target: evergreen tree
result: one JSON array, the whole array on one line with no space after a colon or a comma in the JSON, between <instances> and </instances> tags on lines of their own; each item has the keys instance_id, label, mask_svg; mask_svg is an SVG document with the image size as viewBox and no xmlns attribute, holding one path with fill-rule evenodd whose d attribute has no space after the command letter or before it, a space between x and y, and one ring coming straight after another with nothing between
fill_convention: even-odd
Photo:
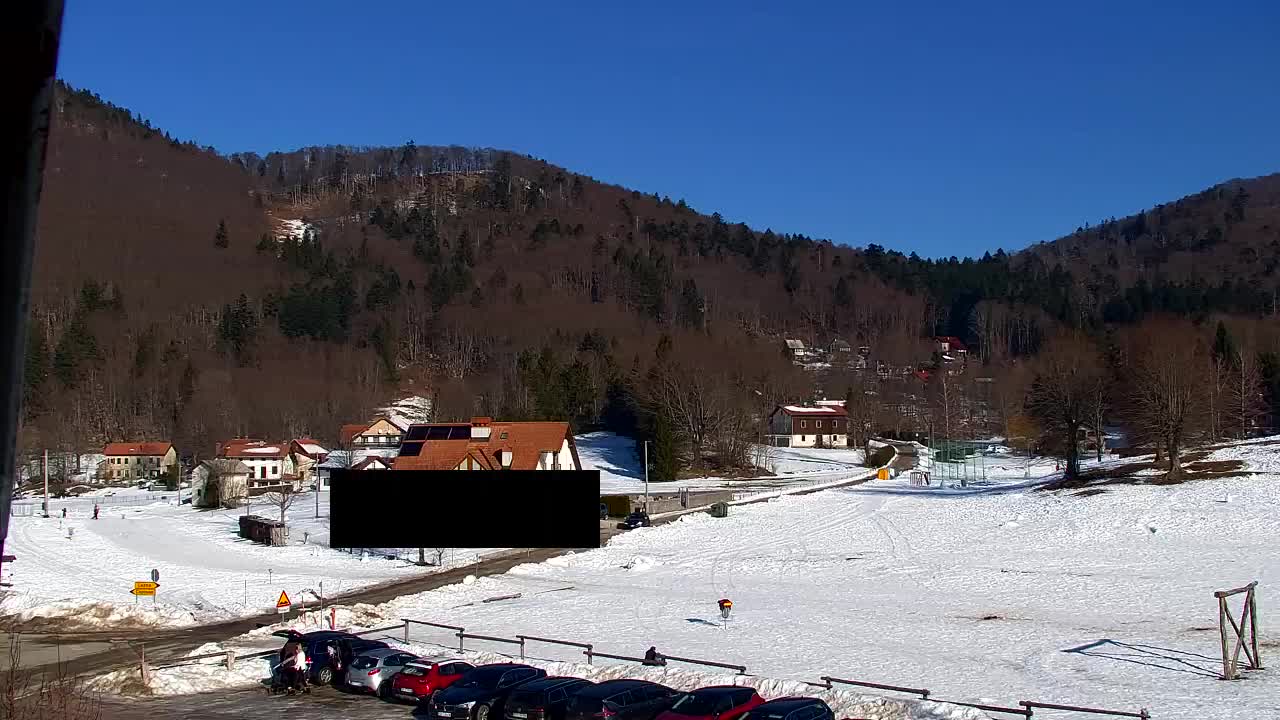
<instances>
[{"instance_id":1,"label":"evergreen tree","mask_svg":"<svg viewBox=\"0 0 1280 720\"><path fill-rule=\"evenodd\" d=\"M38 324L32 321L29 328L24 368L24 383L23 402L27 418L31 418L46 405L41 392L45 385L51 368L51 360L47 344Z\"/></svg>"},{"instance_id":2,"label":"evergreen tree","mask_svg":"<svg viewBox=\"0 0 1280 720\"><path fill-rule=\"evenodd\" d=\"M227 229L224 220L220 220L215 235L215 246L221 249L226 249L229 245L229 238Z\"/></svg>"},{"instance_id":3,"label":"evergreen tree","mask_svg":"<svg viewBox=\"0 0 1280 720\"><path fill-rule=\"evenodd\" d=\"M55 375L66 389L74 389L82 379L89 365L101 359L96 339L88 327L82 314L77 313L64 329L55 350L52 368Z\"/></svg>"},{"instance_id":4,"label":"evergreen tree","mask_svg":"<svg viewBox=\"0 0 1280 720\"><path fill-rule=\"evenodd\" d=\"M1234 365L1237 361L1237 350L1233 339L1225 325L1221 320L1217 325L1214 342L1212 350L1214 358L1225 365Z\"/></svg>"},{"instance_id":5,"label":"evergreen tree","mask_svg":"<svg viewBox=\"0 0 1280 720\"><path fill-rule=\"evenodd\" d=\"M664 415L660 414L655 417L653 436L649 452L650 470L649 475L652 482L668 482L676 480L679 469L679 456L677 442L670 422Z\"/></svg>"}]
</instances>

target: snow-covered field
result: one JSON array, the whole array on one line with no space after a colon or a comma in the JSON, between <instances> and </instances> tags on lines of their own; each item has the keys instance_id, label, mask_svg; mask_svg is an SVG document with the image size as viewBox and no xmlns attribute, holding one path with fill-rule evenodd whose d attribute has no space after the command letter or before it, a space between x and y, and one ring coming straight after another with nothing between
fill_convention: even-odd
<instances>
[{"instance_id":1,"label":"snow-covered field","mask_svg":"<svg viewBox=\"0 0 1280 720\"><path fill-rule=\"evenodd\" d=\"M752 478L697 477L662 483L650 483L650 493L670 492L684 487L693 490L713 490L732 489L745 494L805 484L816 484L867 472L862 463L864 455L861 450L833 449L798 449L762 447L757 449L757 456L766 469L775 474ZM578 436L574 439L585 470L600 470L601 493L606 495L644 492L643 462L636 451L634 439L605 432L597 432Z\"/></svg>"},{"instance_id":2,"label":"snow-covered field","mask_svg":"<svg viewBox=\"0 0 1280 720\"><path fill-rule=\"evenodd\" d=\"M1280 685L1273 670L1248 673L1242 682L1221 682L1215 591L1260 581L1258 629L1264 662L1280 633L1268 590L1280 583L1280 469L1275 445L1256 443L1220 449L1210 459L1240 459L1259 474L1167 486L1114 484L1095 494L1038 491L1029 476L1053 463L1007 461L983 483L961 487L912 487L907 477L734 508L727 519L695 513L671 524L622 534L607 546L375 606L355 606L340 613L340 624L375 628L406 617L465 626L471 632L511 637L518 633L592 642L602 651L639 656L651 643L667 654L746 664L754 675L785 681L815 680L824 675L929 688L937 698L1004 705L1027 699L1135 711L1144 706L1159 720L1280 717ZM246 682L210 671L174 669L168 683L200 686L199 672L218 676L209 683ZM569 651L541 645L533 655L548 660L570 660ZM725 627L715 603L724 596L734 600L733 620ZM411 640L447 643L416 626ZM266 628L237 642L261 647ZM484 599L517 594L517 598L486 604Z\"/></svg>"},{"instance_id":3,"label":"snow-covered field","mask_svg":"<svg viewBox=\"0 0 1280 720\"><path fill-rule=\"evenodd\" d=\"M85 626L152 625L178 626L200 624L271 611L282 590L294 598L308 598L307 588L331 596L375 584L434 571L403 560L354 555L328 548L328 495L321 493L318 519L314 493L302 494L289 512L290 543L274 549L238 538L238 519L245 510L200 510L176 505L176 492L116 491L131 504L117 506L104 502L99 521L91 519L94 499L51 500L51 518L34 515L13 517L5 549L18 560L4 565L4 580L14 585L0 601L0 613L24 618L63 618ZM135 598L129 592L134 581L149 580L152 568L160 571L160 587L156 598ZM473 561L477 555L495 550L451 550L446 556L446 566ZM249 512L273 517L279 511L257 498ZM61 519L61 508L68 508L68 518Z\"/></svg>"}]
</instances>

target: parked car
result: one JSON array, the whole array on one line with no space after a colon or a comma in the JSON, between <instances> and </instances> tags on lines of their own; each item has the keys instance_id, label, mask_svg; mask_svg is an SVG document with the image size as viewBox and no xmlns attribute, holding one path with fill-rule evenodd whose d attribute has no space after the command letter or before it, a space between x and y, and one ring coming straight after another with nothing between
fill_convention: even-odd
<instances>
[{"instance_id":1,"label":"parked car","mask_svg":"<svg viewBox=\"0 0 1280 720\"><path fill-rule=\"evenodd\" d=\"M624 521L618 524L618 529L629 530L639 527L651 527L651 521L647 512L640 510L636 510L629 514Z\"/></svg>"},{"instance_id":2,"label":"parked car","mask_svg":"<svg viewBox=\"0 0 1280 720\"><path fill-rule=\"evenodd\" d=\"M316 631L303 634L293 630L282 630L272 634L278 637L301 642L310 664L310 674L313 682L323 685L332 684L336 675L336 671L332 664L328 648L333 647L336 655L344 667L348 667L357 655L371 650L390 647L384 642L364 639L350 633L339 631Z\"/></svg>"},{"instance_id":3,"label":"parked car","mask_svg":"<svg viewBox=\"0 0 1280 720\"><path fill-rule=\"evenodd\" d=\"M835 720L833 711L825 702L819 699L806 697L788 697L769 701L757 706L742 716L742 720Z\"/></svg>"},{"instance_id":4,"label":"parked car","mask_svg":"<svg viewBox=\"0 0 1280 720\"><path fill-rule=\"evenodd\" d=\"M523 684L511 693L505 704L504 720L564 720L566 706L570 698L576 693L594 684L586 679L567 677L544 677Z\"/></svg>"},{"instance_id":5,"label":"parked car","mask_svg":"<svg viewBox=\"0 0 1280 720\"><path fill-rule=\"evenodd\" d=\"M501 717L505 700L512 691L522 684L546 676L545 670L521 664L504 663L479 666L470 671L447 688L437 692L432 696L429 706L429 717L433 720L489 720L490 716Z\"/></svg>"},{"instance_id":6,"label":"parked car","mask_svg":"<svg viewBox=\"0 0 1280 720\"><path fill-rule=\"evenodd\" d=\"M752 688L737 686L710 686L697 689L681 696L669 710L659 715L657 720L736 720L748 711L764 703L764 699Z\"/></svg>"},{"instance_id":7,"label":"parked car","mask_svg":"<svg viewBox=\"0 0 1280 720\"><path fill-rule=\"evenodd\" d=\"M603 682L583 689L573 695L568 702L565 716L566 720L653 720L660 714L669 709L681 694L674 689L644 680L618 679Z\"/></svg>"},{"instance_id":8,"label":"parked car","mask_svg":"<svg viewBox=\"0 0 1280 720\"><path fill-rule=\"evenodd\" d=\"M360 691L371 692L385 699L391 690L394 676L400 672L407 663L417 659L417 655L392 648L382 648L363 652L355 657L346 671L346 683L348 687Z\"/></svg>"},{"instance_id":9,"label":"parked car","mask_svg":"<svg viewBox=\"0 0 1280 720\"><path fill-rule=\"evenodd\" d=\"M430 698L433 693L448 687L474 668L472 664L466 662L447 659L417 659L406 664L392 680L391 698L419 702Z\"/></svg>"}]
</instances>

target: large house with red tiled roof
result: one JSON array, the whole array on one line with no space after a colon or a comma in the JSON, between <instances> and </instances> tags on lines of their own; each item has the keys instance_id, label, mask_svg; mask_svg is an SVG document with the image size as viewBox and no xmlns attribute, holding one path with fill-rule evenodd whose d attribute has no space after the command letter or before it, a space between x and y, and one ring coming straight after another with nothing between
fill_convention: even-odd
<instances>
[{"instance_id":1,"label":"large house with red tiled roof","mask_svg":"<svg viewBox=\"0 0 1280 720\"><path fill-rule=\"evenodd\" d=\"M249 468L247 483L250 490L277 487L287 484L298 490L301 485L301 479L298 475L296 463L290 448L291 443L279 442L270 442L254 439L240 438L218 444L216 455L219 459L238 460Z\"/></svg>"},{"instance_id":2,"label":"large house with red tiled roof","mask_svg":"<svg viewBox=\"0 0 1280 720\"><path fill-rule=\"evenodd\" d=\"M368 423L353 424L343 425L340 430L339 439L342 447L347 449L384 448L398 447L406 430L388 418L380 417Z\"/></svg>"},{"instance_id":3,"label":"large house with red tiled roof","mask_svg":"<svg viewBox=\"0 0 1280 720\"><path fill-rule=\"evenodd\" d=\"M448 423L416 424L408 427L393 466L393 470L581 470L582 466L568 422L495 422L492 418L475 417L468 423Z\"/></svg>"},{"instance_id":4,"label":"large house with red tiled roof","mask_svg":"<svg viewBox=\"0 0 1280 720\"><path fill-rule=\"evenodd\" d=\"M103 480L112 481L118 480L155 479L165 476L178 462L177 452L171 442L119 442L105 444L103 451L106 460L99 466L98 476Z\"/></svg>"},{"instance_id":5,"label":"large house with red tiled roof","mask_svg":"<svg viewBox=\"0 0 1280 720\"><path fill-rule=\"evenodd\" d=\"M770 445L781 447L831 447L842 448L848 446L849 421L846 409L842 405L832 404L822 404L815 406L801 406L795 405L779 406L769 415L767 440Z\"/></svg>"}]
</instances>

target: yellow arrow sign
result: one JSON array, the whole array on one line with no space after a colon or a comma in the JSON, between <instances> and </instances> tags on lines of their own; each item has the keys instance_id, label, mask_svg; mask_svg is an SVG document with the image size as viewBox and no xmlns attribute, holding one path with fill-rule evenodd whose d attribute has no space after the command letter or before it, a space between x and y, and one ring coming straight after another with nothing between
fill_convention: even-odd
<instances>
[{"instance_id":1,"label":"yellow arrow sign","mask_svg":"<svg viewBox=\"0 0 1280 720\"><path fill-rule=\"evenodd\" d=\"M156 592L155 588L135 587L129 592L137 596L154 596Z\"/></svg>"},{"instance_id":2,"label":"yellow arrow sign","mask_svg":"<svg viewBox=\"0 0 1280 720\"><path fill-rule=\"evenodd\" d=\"M158 587L158 583L154 582L138 581L134 583L134 591L142 591L147 594L153 594Z\"/></svg>"}]
</instances>

